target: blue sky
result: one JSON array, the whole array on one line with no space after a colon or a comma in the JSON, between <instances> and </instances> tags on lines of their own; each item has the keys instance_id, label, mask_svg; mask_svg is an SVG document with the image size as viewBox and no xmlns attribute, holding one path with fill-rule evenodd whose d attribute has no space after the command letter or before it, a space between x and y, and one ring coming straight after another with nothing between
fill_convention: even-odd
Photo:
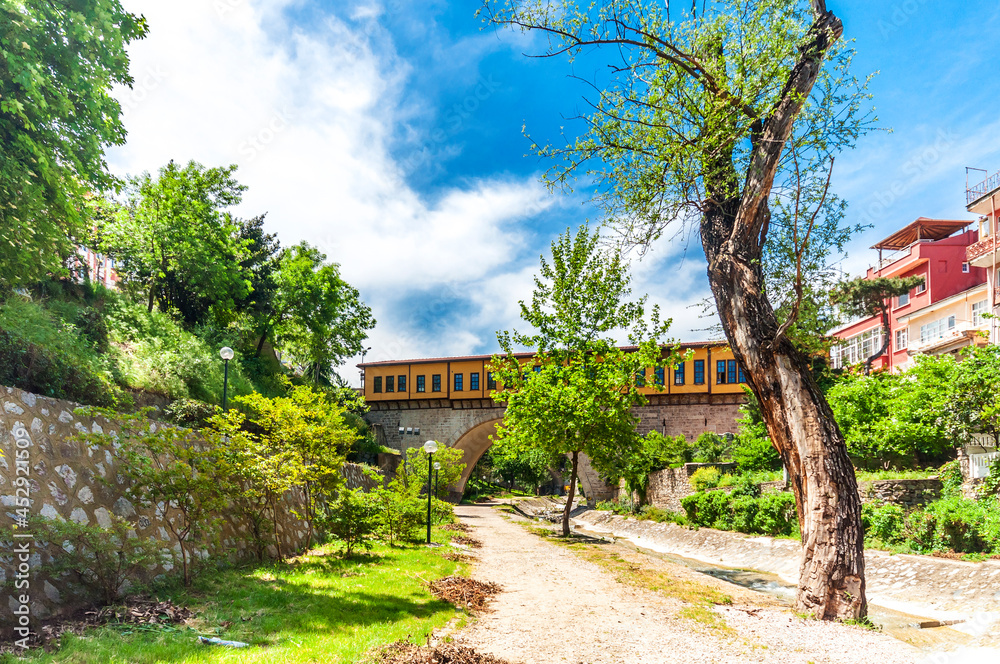
<instances>
[{"instance_id":1,"label":"blue sky","mask_svg":"<svg viewBox=\"0 0 1000 664\"><path fill-rule=\"evenodd\" d=\"M369 360L494 352L496 330L518 326L517 300L529 297L538 258L558 232L600 215L588 202L585 188L573 193L550 193L537 180L547 165L530 154L522 126L536 139L555 141L580 129L571 119L584 107L585 85L571 76L592 78L599 69L599 60L529 59L522 53L539 51L532 37L485 28L475 16L476 1L430 0L180 0L149 2L125 0L125 6L148 17L151 35L131 48L136 87L120 91L130 142L108 155L113 170L121 174L153 170L170 160L196 159L207 165L238 163L240 180L251 187L239 212L246 216L268 211L268 226L287 245L304 239L322 248L373 308L379 323L370 340ZM995 2L829 2L858 48L855 73L880 72L871 85L882 131L872 132L856 150L837 159L834 189L850 203L849 220L875 226L855 241L843 263L846 272L859 273L873 260L867 246L917 217L969 218L964 209L965 165L1000 171L999 61L1000 7ZM635 289L674 317L673 335L687 341L705 338L708 322L692 307L709 293L697 239L660 241L635 269Z\"/></svg>"}]
</instances>

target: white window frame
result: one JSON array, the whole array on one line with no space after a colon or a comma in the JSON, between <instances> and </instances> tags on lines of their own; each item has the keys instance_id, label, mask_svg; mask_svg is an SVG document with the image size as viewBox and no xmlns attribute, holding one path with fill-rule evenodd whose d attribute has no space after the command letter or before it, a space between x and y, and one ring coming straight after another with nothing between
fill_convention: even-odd
<instances>
[{"instance_id":1,"label":"white window frame","mask_svg":"<svg viewBox=\"0 0 1000 664\"><path fill-rule=\"evenodd\" d=\"M937 340L942 339L956 327L956 317L951 315L921 326L920 331L920 343L925 344Z\"/></svg>"},{"instance_id":2,"label":"white window frame","mask_svg":"<svg viewBox=\"0 0 1000 664\"><path fill-rule=\"evenodd\" d=\"M965 273L970 273L971 269L970 264L967 262L963 262L962 265L962 272Z\"/></svg>"},{"instance_id":3,"label":"white window frame","mask_svg":"<svg viewBox=\"0 0 1000 664\"><path fill-rule=\"evenodd\" d=\"M895 350L897 351L906 349L908 346L908 328L903 328L895 331Z\"/></svg>"},{"instance_id":4,"label":"white window frame","mask_svg":"<svg viewBox=\"0 0 1000 664\"><path fill-rule=\"evenodd\" d=\"M985 324L986 320L983 316L983 314L988 313L988 299L984 299L973 303L971 309L971 319L973 327L978 327Z\"/></svg>"},{"instance_id":5,"label":"white window frame","mask_svg":"<svg viewBox=\"0 0 1000 664\"><path fill-rule=\"evenodd\" d=\"M921 294L925 292L926 290L926 281L922 283L917 285L915 289L915 293L917 294Z\"/></svg>"},{"instance_id":6,"label":"white window frame","mask_svg":"<svg viewBox=\"0 0 1000 664\"><path fill-rule=\"evenodd\" d=\"M909 304L910 295L908 291L907 293L897 296L897 307L901 307Z\"/></svg>"},{"instance_id":7,"label":"white window frame","mask_svg":"<svg viewBox=\"0 0 1000 664\"><path fill-rule=\"evenodd\" d=\"M846 339L831 349L831 361L833 368L838 369L863 362L881 348L883 342L881 326L876 326Z\"/></svg>"}]
</instances>

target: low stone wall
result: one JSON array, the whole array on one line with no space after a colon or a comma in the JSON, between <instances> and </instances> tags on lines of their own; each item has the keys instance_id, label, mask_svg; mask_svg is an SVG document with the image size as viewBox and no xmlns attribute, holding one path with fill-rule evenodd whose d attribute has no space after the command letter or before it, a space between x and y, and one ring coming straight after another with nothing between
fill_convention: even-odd
<instances>
[{"instance_id":1,"label":"low stone wall","mask_svg":"<svg viewBox=\"0 0 1000 664\"><path fill-rule=\"evenodd\" d=\"M684 513L681 503L681 499L696 492L690 483L690 478L698 469L706 467L717 467L722 473L733 472L736 468L736 464L730 463L709 464L705 463L687 463L683 467L663 469L650 474L647 496L650 505L660 509ZM624 485L620 485L617 496L621 496L624 492Z\"/></svg>"},{"instance_id":2,"label":"low stone wall","mask_svg":"<svg viewBox=\"0 0 1000 664\"><path fill-rule=\"evenodd\" d=\"M896 504L908 509L918 507L937 500L941 497L942 485L941 481L935 477L926 479L883 480L859 482L859 492L863 503L889 503Z\"/></svg>"},{"instance_id":3,"label":"low stone wall","mask_svg":"<svg viewBox=\"0 0 1000 664\"><path fill-rule=\"evenodd\" d=\"M13 611L19 610L25 597L33 620L68 612L91 600L82 588L66 577L54 578L41 572L61 548L36 539L20 519L26 506L28 515L108 527L113 514L131 521L136 537L159 541L179 557L179 546L173 543L165 523L156 509L144 509L131 503L123 494L127 479L119 473L113 449L87 445L72 439L75 434L113 432L116 424L103 418L82 418L73 413L78 404L43 397L12 388L0 387L0 534L13 533L13 544L0 544L0 625L12 624ZM234 558L252 553L247 526L224 515L218 540L192 542L195 557L203 559L223 553ZM300 550L306 543L309 528L291 512L302 503L298 492L288 492L279 507L277 529L284 553ZM348 486L367 488L374 482L362 474L360 467L349 464L343 470ZM167 574L180 565L179 559L151 570L151 575ZM173 512L167 509L167 518L173 518Z\"/></svg>"}]
</instances>

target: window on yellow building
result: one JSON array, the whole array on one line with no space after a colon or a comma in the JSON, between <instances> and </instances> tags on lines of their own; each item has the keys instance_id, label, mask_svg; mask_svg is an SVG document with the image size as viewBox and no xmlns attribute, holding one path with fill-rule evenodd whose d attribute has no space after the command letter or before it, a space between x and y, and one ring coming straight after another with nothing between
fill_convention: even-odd
<instances>
[{"instance_id":1,"label":"window on yellow building","mask_svg":"<svg viewBox=\"0 0 1000 664\"><path fill-rule=\"evenodd\" d=\"M477 371L470 374L470 391L476 391L480 389L480 375Z\"/></svg>"},{"instance_id":2,"label":"window on yellow building","mask_svg":"<svg viewBox=\"0 0 1000 664\"><path fill-rule=\"evenodd\" d=\"M416 378L416 390L418 393L422 393L426 391L426 383L424 375L418 375Z\"/></svg>"},{"instance_id":3,"label":"window on yellow building","mask_svg":"<svg viewBox=\"0 0 1000 664\"><path fill-rule=\"evenodd\" d=\"M442 392L442 383L440 374L432 375L432 392Z\"/></svg>"},{"instance_id":4,"label":"window on yellow building","mask_svg":"<svg viewBox=\"0 0 1000 664\"><path fill-rule=\"evenodd\" d=\"M497 386L495 378L493 372L487 372L487 390L496 390Z\"/></svg>"},{"instance_id":5,"label":"window on yellow building","mask_svg":"<svg viewBox=\"0 0 1000 664\"><path fill-rule=\"evenodd\" d=\"M694 384L699 385L703 385L705 382L705 360L694 360Z\"/></svg>"},{"instance_id":6,"label":"window on yellow building","mask_svg":"<svg viewBox=\"0 0 1000 664\"><path fill-rule=\"evenodd\" d=\"M464 377L462 373L455 373L454 376L454 384L453 391L459 392L463 391L463 387Z\"/></svg>"},{"instance_id":7,"label":"window on yellow building","mask_svg":"<svg viewBox=\"0 0 1000 664\"><path fill-rule=\"evenodd\" d=\"M674 368L674 385L685 385L685 363L682 362Z\"/></svg>"},{"instance_id":8,"label":"window on yellow building","mask_svg":"<svg viewBox=\"0 0 1000 664\"><path fill-rule=\"evenodd\" d=\"M661 386L665 385L665 367L660 366L655 368L655 379L656 385Z\"/></svg>"},{"instance_id":9,"label":"window on yellow building","mask_svg":"<svg viewBox=\"0 0 1000 664\"><path fill-rule=\"evenodd\" d=\"M387 393L391 393L395 391L394 388L394 376L385 376L385 390Z\"/></svg>"},{"instance_id":10,"label":"window on yellow building","mask_svg":"<svg viewBox=\"0 0 1000 664\"><path fill-rule=\"evenodd\" d=\"M382 377L374 377L374 385L373 389L374 393L382 393Z\"/></svg>"},{"instance_id":11,"label":"window on yellow building","mask_svg":"<svg viewBox=\"0 0 1000 664\"><path fill-rule=\"evenodd\" d=\"M397 379L398 392L406 392L407 382L407 377L404 375L399 375Z\"/></svg>"}]
</instances>

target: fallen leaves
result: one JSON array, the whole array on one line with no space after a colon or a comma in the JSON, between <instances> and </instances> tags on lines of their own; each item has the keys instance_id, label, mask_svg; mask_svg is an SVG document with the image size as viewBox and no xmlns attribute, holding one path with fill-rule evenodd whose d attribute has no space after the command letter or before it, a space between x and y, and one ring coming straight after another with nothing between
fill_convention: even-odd
<instances>
[{"instance_id":1,"label":"fallen leaves","mask_svg":"<svg viewBox=\"0 0 1000 664\"><path fill-rule=\"evenodd\" d=\"M479 581L465 577L457 576L450 576L428 583L431 592L438 598L451 603L460 608L466 608L474 612L488 612L487 601L501 592L503 588L498 584Z\"/></svg>"},{"instance_id":2,"label":"fallen leaves","mask_svg":"<svg viewBox=\"0 0 1000 664\"><path fill-rule=\"evenodd\" d=\"M507 660L503 660L488 654L478 653L471 649L463 646L447 643L432 647L423 647L410 643L400 641L389 645L380 652L376 661L380 664L510 664Z\"/></svg>"}]
</instances>

